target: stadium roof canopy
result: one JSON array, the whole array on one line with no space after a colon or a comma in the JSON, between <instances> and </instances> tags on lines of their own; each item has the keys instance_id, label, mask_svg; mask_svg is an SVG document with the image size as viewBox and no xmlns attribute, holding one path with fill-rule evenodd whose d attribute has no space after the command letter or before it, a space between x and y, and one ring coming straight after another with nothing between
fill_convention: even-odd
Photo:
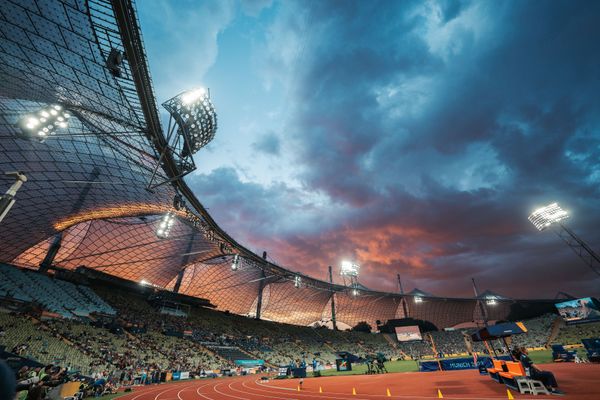
<instances>
[{"instance_id":1,"label":"stadium roof canopy","mask_svg":"<svg viewBox=\"0 0 600 400\"><path fill-rule=\"evenodd\" d=\"M21 171L29 178L16 196L17 202L0 225L0 261L38 270L41 264L72 270L82 266L136 282L144 281L156 286L188 295L207 299L219 309L239 314L255 316L260 303L261 318L289 323L306 325L331 319L331 300L334 295L337 320L353 326L360 321L386 320L408 316L430 320L440 327L473 320L476 315L476 299L448 299L430 297L416 304L409 295L364 291L354 297L349 288L302 276L301 285L294 285L296 273L268 262L240 245L217 225L181 178L181 161L173 153L161 124L134 6L130 0L3 0L0 6L0 172ZM24 119L57 107L70 114L68 125L43 136L23 128ZM159 239L155 232L162 216L171 211L177 219L168 238ZM11 184L12 178L1 176L0 186L4 192ZM235 271L230 267L236 253L240 262ZM511 307L509 301L504 308L497 306L505 315ZM182 199L174 209L174 200L178 195Z\"/></svg>"}]
</instances>

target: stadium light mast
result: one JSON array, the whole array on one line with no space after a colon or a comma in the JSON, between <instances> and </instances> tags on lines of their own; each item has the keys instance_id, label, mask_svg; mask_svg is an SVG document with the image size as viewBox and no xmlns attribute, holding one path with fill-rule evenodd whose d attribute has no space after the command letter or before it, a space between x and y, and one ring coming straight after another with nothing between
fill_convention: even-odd
<instances>
[{"instance_id":1,"label":"stadium light mast","mask_svg":"<svg viewBox=\"0 0 600 400\"><path fill-rule=\"evenodd\" d=\"M570 229L561 222L570 217L568 212L564 210L556 203L551 204L540 208L535 211L527 218L540 232L553 227L556 234L576 253L593 272L600 276L600 257L580 238Z\"/></svg>"}]
</instances>

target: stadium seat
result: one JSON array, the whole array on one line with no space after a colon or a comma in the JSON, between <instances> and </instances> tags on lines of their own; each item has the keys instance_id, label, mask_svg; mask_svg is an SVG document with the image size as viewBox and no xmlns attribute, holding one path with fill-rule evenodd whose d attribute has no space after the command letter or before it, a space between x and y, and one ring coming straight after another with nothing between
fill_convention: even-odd
<instances>
[{"instance_id":1,"label":"stadium seat","mask_svg":"<svg viewBox=\"0 0 600 400\"><path fill-rule=\"evenodd\" d=\"M523 366L520 362L516 362L506 361L505 364L508 370L499 372L499 376L502 378L502 382L508 386L516 390L520 390L517 381L523 378L527 378L526 372Z\"/></svg>"},{"instance_id":2,"label":"stadium seat","mask_svg":"<svg viewBox=\"0 0 600 400\"><path fill-rule=\"evenodd\" d=\"M499 375L499 373L505 371L502 367L505 362L506 361L493 359L492 362L493 362L493 366L492 368L488 368L487 370L491 378L496 381L501 383L501 379Z\"/></svg>"}]
</instances>

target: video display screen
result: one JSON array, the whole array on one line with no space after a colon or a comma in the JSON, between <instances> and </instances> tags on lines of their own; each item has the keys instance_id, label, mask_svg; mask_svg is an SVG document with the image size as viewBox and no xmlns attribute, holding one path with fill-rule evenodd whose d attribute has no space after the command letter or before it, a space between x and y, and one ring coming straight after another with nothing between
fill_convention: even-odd
<instances>
[{"instance_id":1,"label":"video display screen","mask_svg":"<svg viewBox=\"0 0 600 400\"><path fill-rule=\"evenodd\" d=\"M568 323L582 323L584 322L600 320L600 310L596 301L589 297L554 304L563 319Z\"/></svg>"},{"instance_id":2,"label":"video display screen","mask_svg":"<svg viewBox=\"0 0 600 400\"><path fill-rule=\"evenodd\" d=\"M404 326L402 327L395 327L396 336L398 341L403 342L408 341L423 340L418 326Z\"/></svg>"}]
</instances>

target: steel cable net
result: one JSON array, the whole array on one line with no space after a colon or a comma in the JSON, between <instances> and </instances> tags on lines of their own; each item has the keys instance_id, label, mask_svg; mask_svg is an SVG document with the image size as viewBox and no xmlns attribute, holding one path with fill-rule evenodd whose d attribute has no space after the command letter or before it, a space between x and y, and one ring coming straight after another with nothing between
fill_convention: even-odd
<instances>
[{"instance_id":1,"label":"steel cable net","mask_svg":"<svg viewBox=\"0 0 600 400\"><path fill-rule=\"evenodd\" d=\"M219 255L218 244L197 233L191 240L191 228L180 222L167 240L158 240L155 235L156 213L168 211L175 192L167 184L152 192L145 190L157 159L155 151L146 136L146 124L127 59L123 58L120 77L110 73L106 65L112 51L123 53L124 49L110 1L73 1L0 2L0 69L1 151L0 170L22 170L30 181L18 192L18 201L4 221L0 236L3 249L0 260L35 269L45 256L55 234L62 231L62 243L54 262L56 266L72 269L81 265L135 281L143 280L159 286L171 285L186 262L193 265L186 271L183 288L195 295L209 291L203 285L222 276L219 266L194 264L201 260ZM33 138L23 138L17 123L25 116L52 104L59 104L73 114L68 127L42 143ZM211 297L224 308L240 313L248 311L256 293L255 282L250 291L242 291L248 296L239 296L240 289L223 290ZM209 270L208 279L195 279L193 283L186 282L192 271ZM159 167L159 178L168 179ZM240 273L235 279L246 279Z\"/></svg>"},{"instance_id":2,"label":"steel cable net","mask_svg":"<svg viewBox=\"0 0 600 400\"><path fill-rule=\"evenodd\" d=\"M411 318L428 321L432 322L437 328L451 327L463 323L473 321L474 312L477 300L436 298L428 297L421 297L419 301L415 301L415 298L408 298L408 302L409 314Z\"/></svg>"},{"instance_id":3,"label":"steel cable net","mask_svg":"<svg viewBox=\"0 0 600 400\"><path fill-rule=\"evenodd\" d=\"M336 293L335 299L336 313L336 321L346 324L352 327L356 326L359 322L366 321L374 330L377 326L376 321L378 320L383 323L390 319L394 319L398 308L400 304L400 297L393 296L382 293L371 293L362 292L356 296L352 295L350 291ZM327 315L331 316L331 310L327 309Z\"/></svg>"},{"instance_id":4,"label":"steel cable net","mask_svg":"<svg viewBox=\"0 0 600 400\"><path fill-rule=\"evenodd\" d=\"M238 270L231 271L232 256L219 256L203 262L193 263L186 267L179 292L188 295L207 299L221 311L228 311L242 315L249 315L255 311L252 307L257 297L262 272L259 268L242 263ZM168 284L167 288L174 287L174 281Z\"/></svg>"},{"instance_id":5,"label":"steel cable net","mask_svg":"<svg viewBox=\"0 0 600 400\"><path fill-rule=\"evenodd\" d=\"M270 320L292 324L301 325L308 325L322 319L324 310L330 298L331 294L329 291L303 286L296 288L293 281L287 280L277 282L269 283L263 293L263 303L261 317Z\"/></svg>"},{"instance_id":6,"label":"steel cable net","mask_svg":"<svg viewBox=\"0 0 600 400\"><path fill-rule=\"evenodd\" d=\"M481 300L484 304L487 320L491 321L506 320L511 312L511 307L514 302L505 300L496 300L493 302L486 302L485 300ZM481 310L481 308L478 304L474 309L473 318L474 321L483 321L484 317Z\"/></svg>"},{"instance_id":7,"label":"steel cable net","mask_svg":"<svg viewBox=\"0 0 600 400\"><path fill-rule=\"evenodd\" d=\"M60 268L73 269L83 266L137 282L144 281L157 286L166 286L173 280L186 262L192 263L204 258L219 255L219 246L212 242L207 241L200 235L192 235L192 228L180 220L176 223L168 239L158 239L155 234L155 229L161 217L150 215L146 216L95 220L75 225L64 232L61 247L54 261ZM36 266L42 261L53 238L50 238L20 255L12 261L15 265L28 266Z\"/></svg>"}]
</instances>

